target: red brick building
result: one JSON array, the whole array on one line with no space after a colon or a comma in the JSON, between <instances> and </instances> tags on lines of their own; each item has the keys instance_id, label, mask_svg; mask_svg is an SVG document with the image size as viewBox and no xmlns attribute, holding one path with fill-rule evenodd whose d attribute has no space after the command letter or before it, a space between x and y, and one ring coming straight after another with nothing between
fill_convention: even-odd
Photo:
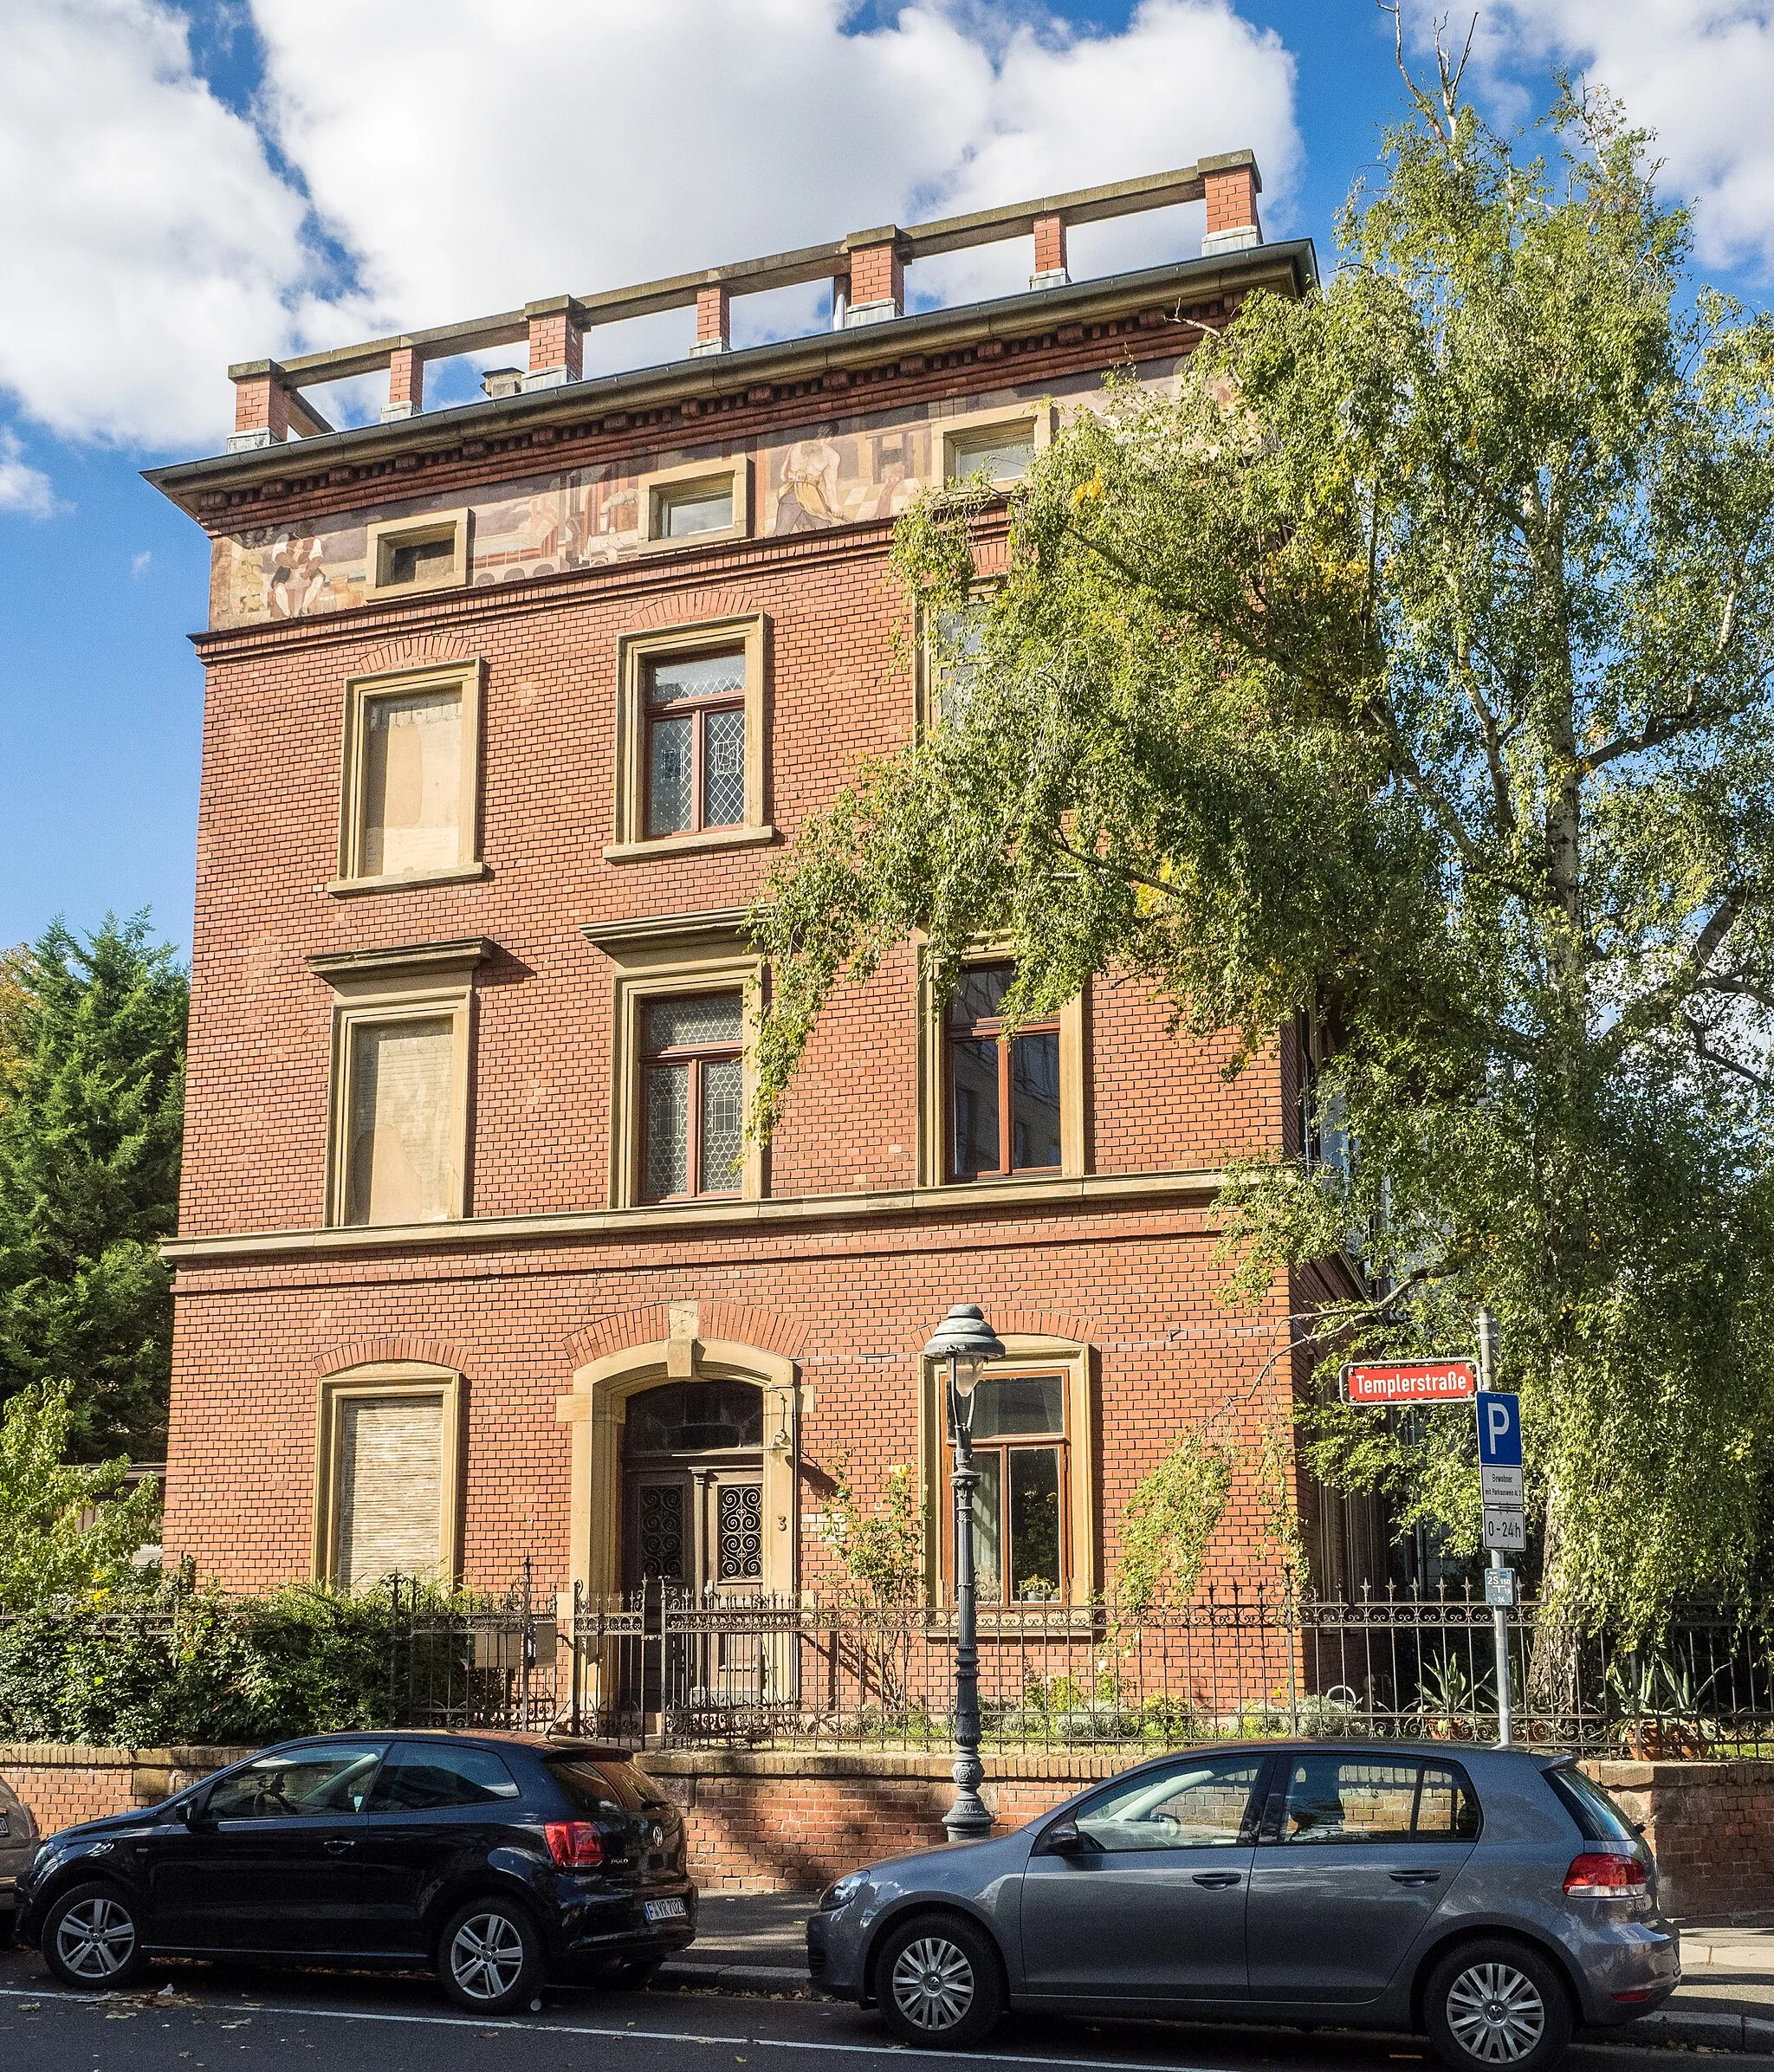
<instances>
[{"instance_id":1,"label":"red brick building","mask_svg":"<svg viewBox=\"0 0 1774 2072\"><path fill-rule=\"evenodd\" d=\"M922 483L982 473L1006 487L1113 366L1163 385L1195 339L1256 288L1305 292L1311 247L1261 243L1254 162L1240 152L1169 175L841 243L234 373L239 424L227 453L152 476L213 539L190 1058L165 1543L231 1588L317 1575L359 1586L395 1568L502 1588L528 1557L538 1585L613 1592L646 1576L785 1590L815 1581L828 1556L813 1525L844 1464L866 1500L896 1463L936 1488L943 1444L921 1345L954 1300L978 1299L1007 1342L1006 1386L982 1420L987 1577L1003 1601L1084 1596L1113 1584L1124 1502L1180 1430L1227 1402L1247 1436L1274 1418L1294 1385L1285 1319L1310 1294L1280 1282L1255 1316L1219 1302L1213 1201L1227 1156L1298 1141L1296 1039L1227 1085L1220 1045L1178 1042L1139 986L1108 981L1012 1046L993 1021L1003 974L986 955L957 1000L930 1000L910 947L825 1017L768 1152L743 1143L749 983L764 976L737 924L756 883L807 813L920 722L919 631L885 565L894 516ZM1201 258L1072 283L1068 226L1202 199L1210 228ZM906 313L907 264L974 243L1033 236L1028 291L968 307ZM695 313L683 357L638 372L582 376L587 328L677 307ZM731 298L826 278L835 290L829 332L733 350ZM1274 1577L1258 1489L1241 1478L1213 1545L1210 1575ZM427 411L426 366L522 341L528 369L487 375L483 400ZM314 392L386 370L381 422L332 431ZM1344 1577L1346 1522L1303 1492L1324 1582ZM932 1522L927 1569L942 1590L949 1551Z\"/></svg>"}]
</instances>

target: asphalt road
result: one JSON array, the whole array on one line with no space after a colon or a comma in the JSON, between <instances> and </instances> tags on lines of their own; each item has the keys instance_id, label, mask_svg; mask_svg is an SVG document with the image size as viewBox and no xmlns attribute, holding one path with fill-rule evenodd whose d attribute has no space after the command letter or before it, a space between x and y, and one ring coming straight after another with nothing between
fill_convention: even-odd
<instances>
[{"instance_id":1,"label":"asphalt road","mask_svg":"<svg viewBox=\"0 0 1774 2072\"><path fill-rule=\"evenodd\" d=\"M1433 2062L1408 2041L1027 2018L1007 2020L987 2050L967 2058L897 2049L871 2016L830 2003L684 1993L549 1991L541 2011L499 2022L458 2015L429 1980L185 1966L163 1967L137 1992L94 1998L62 1994L30 1951L0 1952L0 2065L8 2072L567 2072L585 2065L609 2072L721 2072L739 2064L754 2072L874 2072L892 2058L980 2066L1052 2065L1105 2072L1379 2072ZM1647 2072L1647 2052L1583 2048L1573 2062L1584 2072ZM1709 2056L1711 2072L1768 2072L1768 2060Z\"/></svg>"}]
</instances>

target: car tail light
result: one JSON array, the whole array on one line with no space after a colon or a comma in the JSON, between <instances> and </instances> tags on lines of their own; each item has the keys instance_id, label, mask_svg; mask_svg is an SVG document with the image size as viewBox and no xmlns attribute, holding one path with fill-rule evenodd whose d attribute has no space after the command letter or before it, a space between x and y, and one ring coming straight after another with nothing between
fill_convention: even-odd
<instances>
[{"instance_id":1,"label":"car tail light","mask_svg":"<svg viewBox=\"0 0 1774 2072\"><path fill-rule=\"evenodd\" d=\"M1635 1898L1644 1896L1648 1889L1646 1868L1636 1858L1609 1853L1582 1853L1572 1861L1564 1877L1564 1888L1567 1895L1608 1898Z\"/></svg>"},{"instance_id":2,"label":"car tail light","mask_svg":"<svg viewBox=\"0 0 1774 2072\"><path fill-rule=\"evenodd\" d=\"M557 1867L570 1869L584 1869L601 1867L605 1860L602 1837L596 1826L586 1822L546 1823L545 1833L551 1855Z\"/></svg>"}]
</instances>

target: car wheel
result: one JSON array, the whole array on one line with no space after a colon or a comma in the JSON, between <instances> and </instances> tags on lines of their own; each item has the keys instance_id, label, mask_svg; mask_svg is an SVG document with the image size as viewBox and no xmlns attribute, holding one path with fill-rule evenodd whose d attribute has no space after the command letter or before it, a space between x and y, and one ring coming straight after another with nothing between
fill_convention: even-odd
<instances>
[{"instance_id":1,"label":"car wheel","mask_svg":"<svg viewBox=\"0 0 1774 2072\"><path fill-rule=\"evenodd\" d=\"M913 1918L889 1933L875 1967L875 1996L887 2025L905 2043L927 2047L964 2049L981 2043L998 2023L1003 2010L1005 1994L997 1951L983 1930L952 1915L924 1915Z\"/></svg>"},{"instance_id":2,"label":"car wheel","mask_svg":"<svg viewBox=\"0 0 1774 2072\"><path fill-rule=\"evenodd\" d=\"M534 1926L523 1908L498 1899L482 1899L465 1905L449 1920L439 1939L437 1969L446 1991L457 2004L478 2014L502 2013L528 2003L540 1985L542 1968L540 1940Z\"/></svg>"},{"instance_id":3,"label":"car wheel","mask_svg":"<svg viewBox=\"0 0 1774 2072\"><path fill-rule=\"evenodd\" d=\"M47 1913L39 1937L40 1953L58 1981L73 1990L102 1990L126 1985L138 1978L145 1968L135 1904L114 1886L96 1882L74 1887L55 1900Z\"/></svg>"},{"instance_id":4,"label":"car wheel","mask_svg":"<svg viewBox=\"0 0 1774 2072\"><path fill-rule=\"evenodd\" d=\"M1547 2072L1564 2058L1571 2034L1572 2010L1565 1982L1551 1962L1522 1944L1500 1940L1466 1944L1436 1965L1425 1995L1424 2010L1430 2040L1441 2062L1463 2072L1505 2067L1509 2072Z\"/></svg>"}]
</instances>

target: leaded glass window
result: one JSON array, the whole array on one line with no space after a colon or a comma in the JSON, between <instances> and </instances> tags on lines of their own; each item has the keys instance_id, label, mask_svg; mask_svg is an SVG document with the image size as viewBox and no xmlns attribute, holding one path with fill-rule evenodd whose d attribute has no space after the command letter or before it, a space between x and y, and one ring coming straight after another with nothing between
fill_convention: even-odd
<instances>
[{"instance_id":1,"label":"leaded glass window","mask_svg":"<svg viewBox=\"0 0 1774 2072\"><path fill-rule=\"evenodd\" d=\"M719 653L661 659L649 665L646 682L647 765L647 830L652 838L744 824L746 814L745 657L742 649Z\"/></svg>"},{"instance_id":2,"label":"leaded glass window","mask_svg":"<svg viewBox=\"0 0 1774 2072\"><path fill-rule=\"evenodd\" d=\"M698 1195L736 1194L740 1189L744 1155L744 1089L742 1056L742 1002L738 992L670 997L646 1003L641 1014L644 1199L655 1201Z\"/></svg>"}]
</instances>

